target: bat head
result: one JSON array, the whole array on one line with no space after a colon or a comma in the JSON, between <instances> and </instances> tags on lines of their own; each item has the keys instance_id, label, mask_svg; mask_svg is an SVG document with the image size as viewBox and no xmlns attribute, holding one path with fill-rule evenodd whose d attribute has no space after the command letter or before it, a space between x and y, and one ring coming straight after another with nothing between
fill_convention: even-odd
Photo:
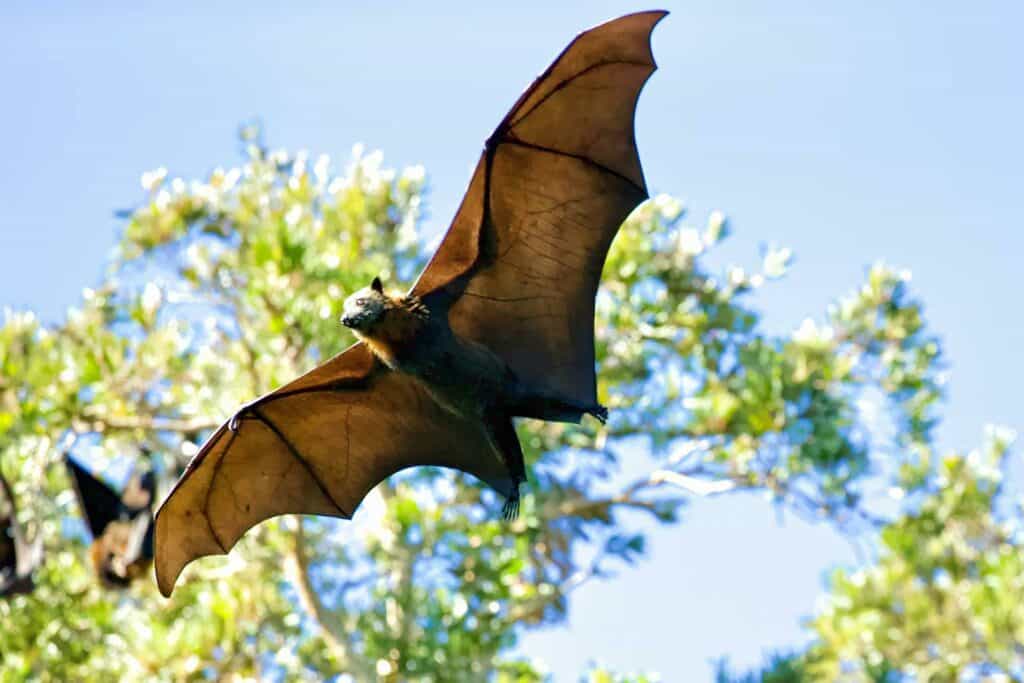
<instances>
[{"instance_id":1,"label":"bat head","mask_svg":"<svg viewBox=\"0 0 1024 683\"><path fill-rule=\"evenodd\" d=\"M102 536L94 541L90 549L90 559L97 575L103 585L109 588L126 588L150 566L151 558L142 556L132 559L131 546L132 525L128 522L117 521L110 524Z\"/></svg>"},{"instance_id":2,"label":"bat head","mask_svg":"<svg viewBox=\"0 0 1024 683\"><path fill-rule=\"evenodd\" d=\"M103 585L109 588L125 588L130 584L130 580L121 561L115 550L107 540L101 538L94 541L90 548L89 556L95 572Z\"/></svg>"},{"instance_id":3,"label":"bat head","mask_svg":"<svg viewBox=\"0 0 1024 683\"><path fill-rule=\"evenodd\" d=\"M388 306L388 300L385 294L379 277L375 277L371 285L355 292L346 299L341 320L342 324L356 331L367 331L375 325L384 314Z\"/></svg>"}]
</instances>

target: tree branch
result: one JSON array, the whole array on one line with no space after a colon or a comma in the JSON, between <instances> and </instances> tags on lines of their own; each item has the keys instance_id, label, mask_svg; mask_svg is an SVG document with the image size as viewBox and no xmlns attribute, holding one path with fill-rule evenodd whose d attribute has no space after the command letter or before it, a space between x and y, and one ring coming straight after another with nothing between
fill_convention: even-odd
<instances>
[{"instance_id":1,"label":"tree branch","mask_svg":"<svg viewBox=\"0 0 1024 683\"><path fill-rule=\"evenodd\" d=\"M666 483L671 484L699 496L706 496L724 493L737 488L737 482L729 479L708 480L669 470L658 470L652 473L649 481L653 484Z\"/></svg>"},{"instance_id":2,"label":"tree branch","mask_svg":"<svg viewBox=\"0 0 1024 683\"><path fill-rule=\"evenodd\" d=\"M544 506L542 516L546 519L579 515L588 511L612 506L632 508L644 510L656 515L663 500L648 500L637 496L645 490L658 488L662 481L656 478L655 473L650 476L637 479L617 494L609 497L596 499L583 497L557 502Z\"/></svg>"},{"instance_id":3,"label":"tree branch","mask_svg":"<svg viewBox=\"0 0 1024 683\"><path fill-rule=\"evenodd\" d=\"M293 537L294 543L289 562L287 566L300 603L307 614L316 625L329 650L343 670L352 670L349 648L328 626L329 614L312 585L309 574L309 564L306 550L303 518L297 515L293 519L297 522Z\"/></svg>"},{"instance_id":4,"label":"tree branch","mask_svg":"<svg viewBox=\"0 0 1024 683\"><path fill-rule=\"evenodd\" d=\"M169 418L147 415L103 416L88 412L84 412L81 418L72 420L75 430L79 432L101 432L116 430L124 430L143 429L155 431L167 431L185 433L217 428L221 423L206 417L182 418Z\"/></svg>"}]
</instances>

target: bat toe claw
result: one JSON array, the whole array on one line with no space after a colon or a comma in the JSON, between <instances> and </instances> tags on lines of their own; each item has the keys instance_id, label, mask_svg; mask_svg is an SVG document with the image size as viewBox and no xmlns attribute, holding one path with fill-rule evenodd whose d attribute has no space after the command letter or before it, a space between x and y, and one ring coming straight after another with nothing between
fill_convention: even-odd
<instances>
[{"instance_id":1,"label":"bat toe claw","mask_svg":"<svg viewBox=\"0 0 1024 683\"><path fill-rule=\"evenodd\" d=\"M518 518L520 503L520 493L519 495L518 484L506 500L502 509L502 516L507 521L512 521Z\"/></svg>"},{"instance_id":2,"label":"bat toe claw","mask_svg":"<svg viewBox=\"0 0 1024 683\"><path fill-rule=\"evenodd\" d=\"M606 424L609 416L608 408L602 405L598 405L588 412L594 417L602 424Z\"/></svg>"},{"instance_id":3,"label":"bat toe claw","mask_svg":"<svg viewBox=\"0 0 1024 683\"><path fill-rule=\"evenodd\" d=\"M502 509L503 518L507 521L513 521L518 518L519 510L519 499L507 499Z\"/></svg>"}]
</instances>

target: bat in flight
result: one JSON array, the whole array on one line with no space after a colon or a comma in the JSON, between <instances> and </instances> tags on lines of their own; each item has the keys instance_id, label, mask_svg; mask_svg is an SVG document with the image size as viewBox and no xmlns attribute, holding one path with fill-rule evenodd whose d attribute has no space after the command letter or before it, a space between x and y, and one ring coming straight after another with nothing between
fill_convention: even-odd
<instances>
[{"instance_id":1,"label":"bat in flight","mask_svg":"<svg viewBox=\"0 0 1024 683\"><path fill-rule=\"evenodd\" d=\"M34 589L33 573L42 561L42 538L38 536L33 544L24 537L24 532L18 521L17 509L12 490L5 478L0 475L0 491L3 495L0 499L0 598L29 593Z\"/></svg>"},{"instance_id":2,"label":"bat in flight","mask_svg":"<svg viewBox=\"0 0 1024 683\"><path fill-rule=\"evenodd\" d=\"M650 46L650 33L666 12L651 11L621 17L580 34L524 92L487 140L460 207L436 253L407 295L386 294L379 279L346 299L342 321L360 341L287 385L246 405L208 438L156 515L156 576L161 593L168 596L185 565L200 557L228 552L246 531L263 520L289 512L350 518L367 493L385 478L405 468L424 464L454 468L478 477L506 497L505 517L515 517L526 470L512 418L521 417L578 423L586 413L604 421L608 412L597 402L593 321L595 297L608 248L627 215L648 196L634 137L634 114L640 91L655 68Z\"/></svg>"},{"instance_id":3,"label":"bat in flight","mask_svg":"<svg viewBox=\"0 0 1024 683\"><path fill-rule=\"evenodd\" d=\"M101 583L108 588L125 588L146 572L153 560L153 519L152 510L155 497L155 476L151 470L133 474L120 494L69 456L65 456L65 462L72 479L82 513L93 538L89 553L91 562Z\"/></svg>"}]
</instances>

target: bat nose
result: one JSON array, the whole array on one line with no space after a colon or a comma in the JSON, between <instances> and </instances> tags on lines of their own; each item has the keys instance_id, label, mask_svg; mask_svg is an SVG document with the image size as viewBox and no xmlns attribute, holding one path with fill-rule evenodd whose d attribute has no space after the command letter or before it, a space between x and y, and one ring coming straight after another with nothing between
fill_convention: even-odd
<instances>
[{"instance_id":1,"label":"bat nose","mask_svg":"<svg viewBox=\"0 0 1024 683\"><path fill-rule=\"evenodd\" d=\"M354 318L349 315L343 315L341 318L341 322L344 326L348 327L352 327L354 323Z\"/></svg>"}]
</instances>

